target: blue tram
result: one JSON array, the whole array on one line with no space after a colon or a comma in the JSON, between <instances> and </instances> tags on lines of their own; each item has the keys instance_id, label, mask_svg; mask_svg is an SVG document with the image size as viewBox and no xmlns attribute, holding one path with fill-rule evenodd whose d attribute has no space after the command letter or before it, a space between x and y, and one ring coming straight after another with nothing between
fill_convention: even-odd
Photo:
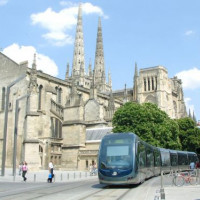
<instances>
[{"instance_id":1,"label":"blue tram","mask_svg":"<svg viewBox=\"0 0 200 200\"><path fill-rule=\"evenodd\" d=\"M156 176L160 174L163 169L167 173L171 170L185 170L189 169L189 163L198 161L197 154L193 152L179 151L160 148L155 147L143 141L136 135L132 133L115 133L104 136L101 143L99 151L98 164L98 172L99 182L110 185L114 185L133 184L137 184L143 182L147 179L151 177Z\"/></svg>"}]
</instances>

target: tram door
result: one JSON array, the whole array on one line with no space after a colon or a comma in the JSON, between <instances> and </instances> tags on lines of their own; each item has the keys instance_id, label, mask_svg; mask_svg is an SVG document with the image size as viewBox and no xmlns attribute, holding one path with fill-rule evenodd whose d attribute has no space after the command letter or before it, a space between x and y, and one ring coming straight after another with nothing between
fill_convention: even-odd
<instances>
[{"instance_id":1,"label":"tram door","mask_svg":"<svg viewBox=\"0 0 200 200\"><path fill-rule=\"evenodd\" d=\"M146 176L146 155L145 148L144 144L143 144L140 142L138 142L138 173L140 181L141 182L143 182L145 180Z\"/></svg>"}]
</instances>

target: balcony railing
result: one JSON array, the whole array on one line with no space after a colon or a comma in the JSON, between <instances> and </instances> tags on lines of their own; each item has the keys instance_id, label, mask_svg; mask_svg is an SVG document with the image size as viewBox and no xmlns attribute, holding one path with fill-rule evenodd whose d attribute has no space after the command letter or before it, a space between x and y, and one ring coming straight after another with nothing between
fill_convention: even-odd
<instances>
[{"instance_id":1,"label":"balcony railing","mask_svg":"<svg viewBox=\"0 0 200 200\"><path fill-rule=\"evenodd\" d=\"M51 100L51 112L52 112L56 115L61 119L63 119L63 106L57 103L52 99Z\"/></svg>"}]
</instances>

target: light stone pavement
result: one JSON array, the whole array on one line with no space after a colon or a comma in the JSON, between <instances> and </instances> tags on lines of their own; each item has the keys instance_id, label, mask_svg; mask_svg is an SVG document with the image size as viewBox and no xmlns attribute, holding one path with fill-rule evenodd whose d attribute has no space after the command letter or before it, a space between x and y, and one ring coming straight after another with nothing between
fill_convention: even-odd
<instances>
[{"instance_id":1,"label":"light stone pavement","mask_svg":"<svg viewBox=\"0 0 200 200\"><path fill-rule=\"evenodd\" d=\"M90 176L90 173L87 171L64 171L54 170L54 177L53 182L62 182L73 181L77 181L81 179L90 179L96 177L94 176ZM28 171L26 175L27 179L26 183L31 182L47 182L47 180L49 172L48 170L42 170L38 171ZM18 170L16 171L16 175L14 178L12 169L5 169L5 176L0 176L0 182L22 182L23 180L22 176L20 175ZM1 170L0 172L1 174Z\"/></svg>"},{"instance_id":2,"label":"light stone pavement","mask_svg":"<svg viewBox=\"0 0 200 200\"><path fill-rule=\"evenodd\" d=\"M199 180L197 185L191 186L193 185L186 185L179 187L177 187L171 184L171 180L168 178L164 178L164 187L165 199L162 200L200 200L200 187ZM73 171L60 171L56 170L54 171L55 177L55 182L63 183L67 182L84 180L88 179L96 179L96 181L98 181L97 176L91 176L90 177L89 172ZM149 180L152 183L146 184L146 182L140 186L139 185L138 191L139 193L148 191L149 190L148 194L145 195L145 199L143 200L161 200L160 193L160 177L157 177ZM27 183L41 182L47 182L48 174L48 170L40 170L42 171L33 172L29 171L27 174ZM23 182L22 176L18 175L18 170L15 179L12 174L12 169L6 169L5 172L5 176L0 176L0 182ZM137 190L134 187L133 190ZM136 200L138 199L132 198L130 198Z\"/></svg>"}]
</instances>

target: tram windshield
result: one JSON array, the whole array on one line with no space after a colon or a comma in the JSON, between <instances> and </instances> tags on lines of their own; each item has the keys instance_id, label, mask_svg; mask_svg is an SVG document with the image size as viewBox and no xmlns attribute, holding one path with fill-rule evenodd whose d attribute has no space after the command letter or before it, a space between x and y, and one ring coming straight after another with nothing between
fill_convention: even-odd
<instances>
[{"instance_id":1,"label":"tram windshield","mask_svg":"<svg viewBox=\"0 0 200 200\"><path fill-rule=\"evenodd\" d=\"M109 138L109 140L102 141L100 157L100 168L105 169L114 168L125 169L129 169L131 166L132 168L132 158L133 153L132 140L131 140L127 138Z\"/></svg>"}]
</instances>

